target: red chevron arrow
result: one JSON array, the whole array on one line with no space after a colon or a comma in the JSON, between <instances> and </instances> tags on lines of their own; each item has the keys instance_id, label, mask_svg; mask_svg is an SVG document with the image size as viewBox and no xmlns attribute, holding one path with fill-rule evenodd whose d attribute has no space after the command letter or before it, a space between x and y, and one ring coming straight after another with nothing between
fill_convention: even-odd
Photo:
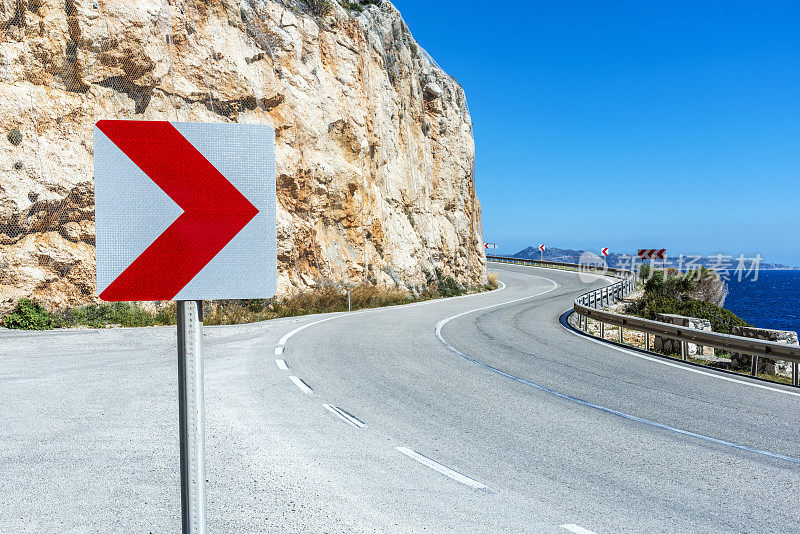
<instances>
[{"instance_id":1,"label":"red chevron arrow","mask_svg":"<svg viewBox=\"0 0 800 534\"><path fill-rule=\"evenodd\" d=\"M107 301L142 300L171 300L254 218L258 211L174 126L164 121L134 121L104 120L97 123L98 128L174 201L184 212L100 294L100 298Z\"/></svg>"},{"instance_id":2,"label":"red chevron arrow","mask_svg":"<svg viewBox=\"0 0 800 534\"><path fill-rule=\"evenodd\" d=\"M666 259L666 249L639 249L638 253L638 257L642 259Z\"/></svg>"}]
</instances>

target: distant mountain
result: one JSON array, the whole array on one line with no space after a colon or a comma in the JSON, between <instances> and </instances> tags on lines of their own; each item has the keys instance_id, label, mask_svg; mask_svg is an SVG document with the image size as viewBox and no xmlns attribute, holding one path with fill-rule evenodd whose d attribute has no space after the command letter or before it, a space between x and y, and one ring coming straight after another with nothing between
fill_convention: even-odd
<instances>
[{"instance_id":1,"label":"distant mountain","mask_svg":"<svg viewBox=\"0 0 800 534\"><path fill-rule=\"evenodd\" d=\"M690 259L694 260L695 256L685 255L683 261L684 268L704 266L708 268L724 268L719 261L727 262L727 268L732 270L737 269L738 257L726 258L719 260L714 256L706 256L694 261L691 265L687 265ZM547 261L570 263L578 263L582 254L587 251L582 250L564 249L554 247L546 249L542 258ZM608 267L630 267L630 254L623 254L611 252L607 258ZM530 246L513 255L513 257L529 259L540 259L541 253L537 247ZM800 270L800 267L795 267L782 264L769 263L762 260L759 265L760 270ZM681 258L669 256L667 260L668 266L677 268ZM746 258L745 268L750 268L753 258ZM596 255L600 256L600 251L590 251ZM656 264L660 264L661 260L655 260Z\"/></svg>"}]
</instances>

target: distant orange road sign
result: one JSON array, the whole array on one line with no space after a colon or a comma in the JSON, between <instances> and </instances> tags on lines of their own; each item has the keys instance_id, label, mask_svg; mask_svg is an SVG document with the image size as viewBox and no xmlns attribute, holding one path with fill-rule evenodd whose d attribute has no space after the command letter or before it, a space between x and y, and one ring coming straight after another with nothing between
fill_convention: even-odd
<instances>
[{"instance_id":1,"label":"distant orange road sign","mask_svg":"<svg viewBox=\"0 0 800 534\"><path fill-rule=\"evenodd\" d=\"M641 259L659 259L666 260L666 249L638 249L638 257Z\"/></svg>"}]
</instances>

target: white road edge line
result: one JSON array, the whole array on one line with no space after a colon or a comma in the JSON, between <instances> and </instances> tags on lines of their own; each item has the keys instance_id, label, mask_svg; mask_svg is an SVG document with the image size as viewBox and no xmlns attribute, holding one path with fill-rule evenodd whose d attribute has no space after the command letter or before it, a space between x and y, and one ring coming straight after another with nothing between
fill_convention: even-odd
<instances>
[{"instance_id":1,"label":"white road edge line","mask_svg":"<svg viewBox=\"0 0 800 534\"><path fill-rule=\"evenodd\" d=\"M422 302L413 303L401 306L391 306L357 311L355 312L343 312L339 314L319 320L311 322L294 329L283 336L279 341L279 346L284 346L293 336L306 329L319 324L336 319L367 313L376 313L390 309L407 308L421 306L467 298L495 294L506 289L506 284L500 282L500 287L494 291L477 293L442 299L434 299Z\"/></svg>"},{"instance_id":2,"label":"white road edge line","mask_svg":"<svg viewBox=\"0 0 800 534\"><path fill-rule=\"evenodd\" d=\"M725 381L732 382L756 388L800 397L800 393L777 388L763 384L739 379L722 374L718 374L702 370L688 365L684 365L659 358L650 356L634 351L626 349L610 343L606 343L592 337L583 335L567 327L563 327L572 334L587 340L632 356L663 365L714 378Z\"/></svg>"},{"instance_id":3,"label":"white road edge line","mask_svg":"<svg viewBox=\"0 0 800 534\"><path fill-rule=\"evenodd\" d=\"M396 447L396 450L416 461L456 481L473 488L478 489L486 489L486 486L469 477L451 469L425 456L405 447Z\"/></svg>"},{"instance_id":4,"label":"white road edge line","mask_svg":"<svg viewBox=\"0 0 800 534\"><path fill-rule=\"evenodd\" d=\"M531 275L537 278L545 280L553 284L553 287L545 291L524 297L496 304L467 311L444 319L438 322L435 328L435 333L440 342L444 344L450 351L459 352L447 343L442 336L441 333L442 328L449 322L460 317L473 313L490 309L501 306L535 298L548 293L560 287L558 283L548 278L536 275Z\"/></svg>"},{"instance_id":5,"label":"white road edge line","mask_svg":"<svg viewBox=\"0 0 800 534\"><path fill-rule=\"evenodd\" d=\"M277 356L282 356L285 350L285 347L281 345L282 346L277 346L275 349L275 355Z\"/></svg>"},{"instance_id":6,"label":"white road edge line","mask_svg":"<svg viewBox=\"0 0 800 534\"><path fill-rule=\"evenodd\" d=\"M559 527L567 530L576 534L595 534L594 532L574 524L564 524Z\"/></svg>"},{"instance_id":7,"label":"white road edge line","mask_svg":"<svg viewBox=\"0 0 800 534\"><path fill-rule=\"evenodd\" d=\"M277 367L281 370L288 370L288 366L285 360L281 359L277 359L275 360Z\"/></svg>"},{"instance_id":8,"label":"white road edge line","mask_svg":"<svg viewBox=\"0 0 800 534\"><path fill-rule=\"evenodd\" d=\"M313 389L310 387L297 376L289 376L289 379L300 389L304 392L309 394L313 394Z\"/></svg>"},{"instance_id":9,"label":"white road edge line","mask_svg":"<svg viewBox=\"0 0 800 534\"><path fill-rule=\"evenodd\" d=\"M359 428L364 428L366 424L342 409L332 405L328 404L322 404L326 409L352 426Z\"/></svg>"},{"instance_id":10,"label":"white road edge line","mask_svg":"<svg viewBox=\"0 0 800 534\"><path fill-rule=\"evenodd\" d=\"M670 425L646 419L610 408L567 394L563 393L530 381L504 371L485 363L462 352L447 342L441 334L441 328L451 320L468 314L502 305L502 304L471 310L440 321L436 327L436 335L440 342L449 350L460 357L487 370L538 390L575 403L629 420L708 442L785 461L796 464L800 464L800 459L716 438ZM553 281L537 275L530 275L537 278L542 278L556 284ZM513 303L523 299L516 299L508 303ZM554 287L542 294L552 291Z\"/></svg>"}]
</instances>

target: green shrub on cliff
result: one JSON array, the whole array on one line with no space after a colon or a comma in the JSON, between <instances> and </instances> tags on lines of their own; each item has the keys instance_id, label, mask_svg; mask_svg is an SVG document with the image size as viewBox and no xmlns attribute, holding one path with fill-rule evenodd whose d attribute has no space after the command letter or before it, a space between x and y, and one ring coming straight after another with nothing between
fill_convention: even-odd
<instances>
[{"instance_id":1,"label":"green shrub on cliff","mask_svg":"<svg viewBox=\"0 0 800 534\"><path fill-rule=\"evenodd\" d=\"M7 138L15 147L21 144L23 139L23 135L18 128L14 128L7 134Z\"/></svg>"},{"instance_id":2,"label":"green shrub on cliff","mask_svg":"<svg viewBox=\"0 0 800 534\"><path fill-rule=\"evenodd\" d=\"M353 11L360 12L364 10L368 5L375 5L380 6L383 0L339 0L340 4L347 9Z\"/></svg>"},{"instance_id":3,"label":"green shrub on cliff","mask_svg":"<svg viewBox=\"0 0 800 534\"><path fill-rule=\"evenodd\" d=\"M333 0L305 0L312 14L319 16L323 16L327 15L332 11L333 7Z\"/></svg>"},{"instance_id":4,"label":"green shrub on cliff","mask_svg":"<svg viewBox=\"0 0 800 534\"><path fill-rule=\"evenodd\" d=\"M640 285L643 289L643 296L626 307L625 313L653 320L657 319L658 314L674 314L710 320L713 331L730 334L733 326L751 326L746 322L730 311L719 306L721 294L723 301L726 287L714 271L704 268L695 272L681 273L673 269L667 271L653 270L645 264L640 270Z\"/></svg>"}]
</instances>

